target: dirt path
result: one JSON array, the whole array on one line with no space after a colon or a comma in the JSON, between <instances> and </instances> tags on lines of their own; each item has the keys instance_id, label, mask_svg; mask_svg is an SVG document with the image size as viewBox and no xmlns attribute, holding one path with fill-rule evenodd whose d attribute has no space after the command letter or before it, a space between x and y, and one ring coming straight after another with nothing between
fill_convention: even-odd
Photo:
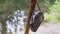
<instances>
[{"instance_id":1,"label":"dirt path","mask_svg":"<svg viewBox=\"0 0 60 34\"><path fill-rule=\"evenodd\" d=\"M37 31L38 32L32 32L30 29L29 34L60 34L60 23L52 23L54 24L50 23L45 23L45 24L40 26ZM21 32L18 33L20 34L24 34L23 31Z\"/></svg>"},{"instance_id":2,"label":"dirt path","mask_svg":"<svg viewBox=\"0 0 60 34\"><path fill-rule=\"evenodd\" d=\"M33 32L30 30L29 34L60 34L60 23L53 23L55 24L50 23L46 23L46 24L40 26L38 30L36 31L38 32Z\"/></svg>"}]
</instances>

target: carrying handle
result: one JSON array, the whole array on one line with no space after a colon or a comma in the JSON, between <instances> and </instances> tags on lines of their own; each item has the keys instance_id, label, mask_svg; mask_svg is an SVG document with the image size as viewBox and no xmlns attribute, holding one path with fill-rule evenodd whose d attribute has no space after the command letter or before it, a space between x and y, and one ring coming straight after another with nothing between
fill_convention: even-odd
<instances>
[{"instance_id":1,"label":"carrying handle","mask_svg":"<svg viewBox=\"0 0 60 34\"><path fill-rule=\"evenodd\" d=\"M39 10L40 11L41 11L41 7L39 5L37 1L36 3Z\"/></svg>"},{"instance_id":2,"label":"carrying handle","mask_svg":"<svg viewBox=\"0 0 60 34\"><path fill-rule=\"evenodd\" d=\"M39 5L38 0L36 3L38 8L40 12L44 12L44 8L43 7Z\"/></svg>"}]
</instances>

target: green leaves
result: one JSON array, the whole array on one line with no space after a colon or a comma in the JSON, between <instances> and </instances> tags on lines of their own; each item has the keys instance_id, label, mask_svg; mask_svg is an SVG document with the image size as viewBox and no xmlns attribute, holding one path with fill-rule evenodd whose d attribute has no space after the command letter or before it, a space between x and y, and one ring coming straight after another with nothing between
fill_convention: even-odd
<instances>
[{"instance_id":1,"label":"green leaves","mask_svg":"<svg viewBox=\"0 0 60 34\"><path fill-rule=\"evenodd\" d=\"M6 11L8 9L7 6L11 6L15 9L17 10L18 9L28 9L29 7L29 0L0 0L0 11Z\"/></svg>"},{"instance_id":2,"label":"green leaves","mask_svg":"<svg viewBox=\"0 0 60 34\"><path fill-rule=\"evenodd\" d=\"M52 6L50 7L48 7L50 11L49 16L49 18L48 15L44 14L47 16L44 17L48 19L45 19L50 21L52 20L52 21L56 22L60 22L60 1L58 0L56 0ZM50 19L50 20L49 20L49 19Z\"/></svg>"}]
</instances>

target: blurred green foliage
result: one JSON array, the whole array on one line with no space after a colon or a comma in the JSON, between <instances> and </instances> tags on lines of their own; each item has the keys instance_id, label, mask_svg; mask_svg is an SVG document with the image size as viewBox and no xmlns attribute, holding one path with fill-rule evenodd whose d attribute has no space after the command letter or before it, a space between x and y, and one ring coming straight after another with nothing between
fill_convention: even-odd
<instances>
[{"instance_id":1,"label":"blurred green foliage","mask_svg":"<svg viewBox=\"0 0 60 34\"><path fill-rule=\"evenodd\" d=\"M60 22L60 0L56 0L52 6L50 7L48 7L50 11L49 14L45 14L45 20L50 21L56 22Z\"/></svg>"},{"instance_id":2,"label":"blurred green foliage","mask_svg":"<svg viewBox=\"0 0 60 34\"><path fill-rule=\"evenodd\" d=\"M3 12L4 12L9 8L7 7L11 8L12 6L13 10L17 10L20 9L18 10L28 9L29 5L29 0L0 0L0 13Z\"/></svg>"},{"instance_id":3,"label":"blurred green foliage","mask_svg":"<svg viewBox=\"0 0 60 34\"><path fill-rule=\"evenodd\" d=\"M40 7L41 6L43 6L46 10L47 11L44 15L45 17L45 21L50 22L48 21L60 22L60 0L39 0ZM15 10L19 10L17 9L22 10L27 10L31 7L29 7L30 3L30 0L0 0L0 14L5 12L9 9L7 8L10 8L13 10L11 11ZM13 8L11 8L11 7L12 7ZM8 10L8 12L9 12L9 11Z\"/></svg>"}]
</instances>

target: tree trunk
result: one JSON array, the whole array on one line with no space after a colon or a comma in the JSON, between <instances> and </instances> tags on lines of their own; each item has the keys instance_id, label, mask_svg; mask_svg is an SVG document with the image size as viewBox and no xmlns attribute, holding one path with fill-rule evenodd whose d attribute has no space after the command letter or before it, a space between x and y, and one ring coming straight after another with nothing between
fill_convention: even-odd
<instances>
[{"instance_id":1,"label":"tree trunk","mask_svg":"<svg viewBox=\"0 0 60 34\"><path fill-rule=\"evenodd\" d=\"M6 30L7 32L6 27L6 21L2 21L2 34L6 34Z\"/></svg>"},{"instance_id":2,"label":"tree trunk","mask_svg":"<svg viewBox=\"0 0 60 34\"><path fill-rule=\"evenodd\" d=\"M36 0L31 0L30 10L29 13L26 26L25 34L29 34L29 33L30 21L32 14L34 11L36 3Z\"/></svg>"}]
</instances>

